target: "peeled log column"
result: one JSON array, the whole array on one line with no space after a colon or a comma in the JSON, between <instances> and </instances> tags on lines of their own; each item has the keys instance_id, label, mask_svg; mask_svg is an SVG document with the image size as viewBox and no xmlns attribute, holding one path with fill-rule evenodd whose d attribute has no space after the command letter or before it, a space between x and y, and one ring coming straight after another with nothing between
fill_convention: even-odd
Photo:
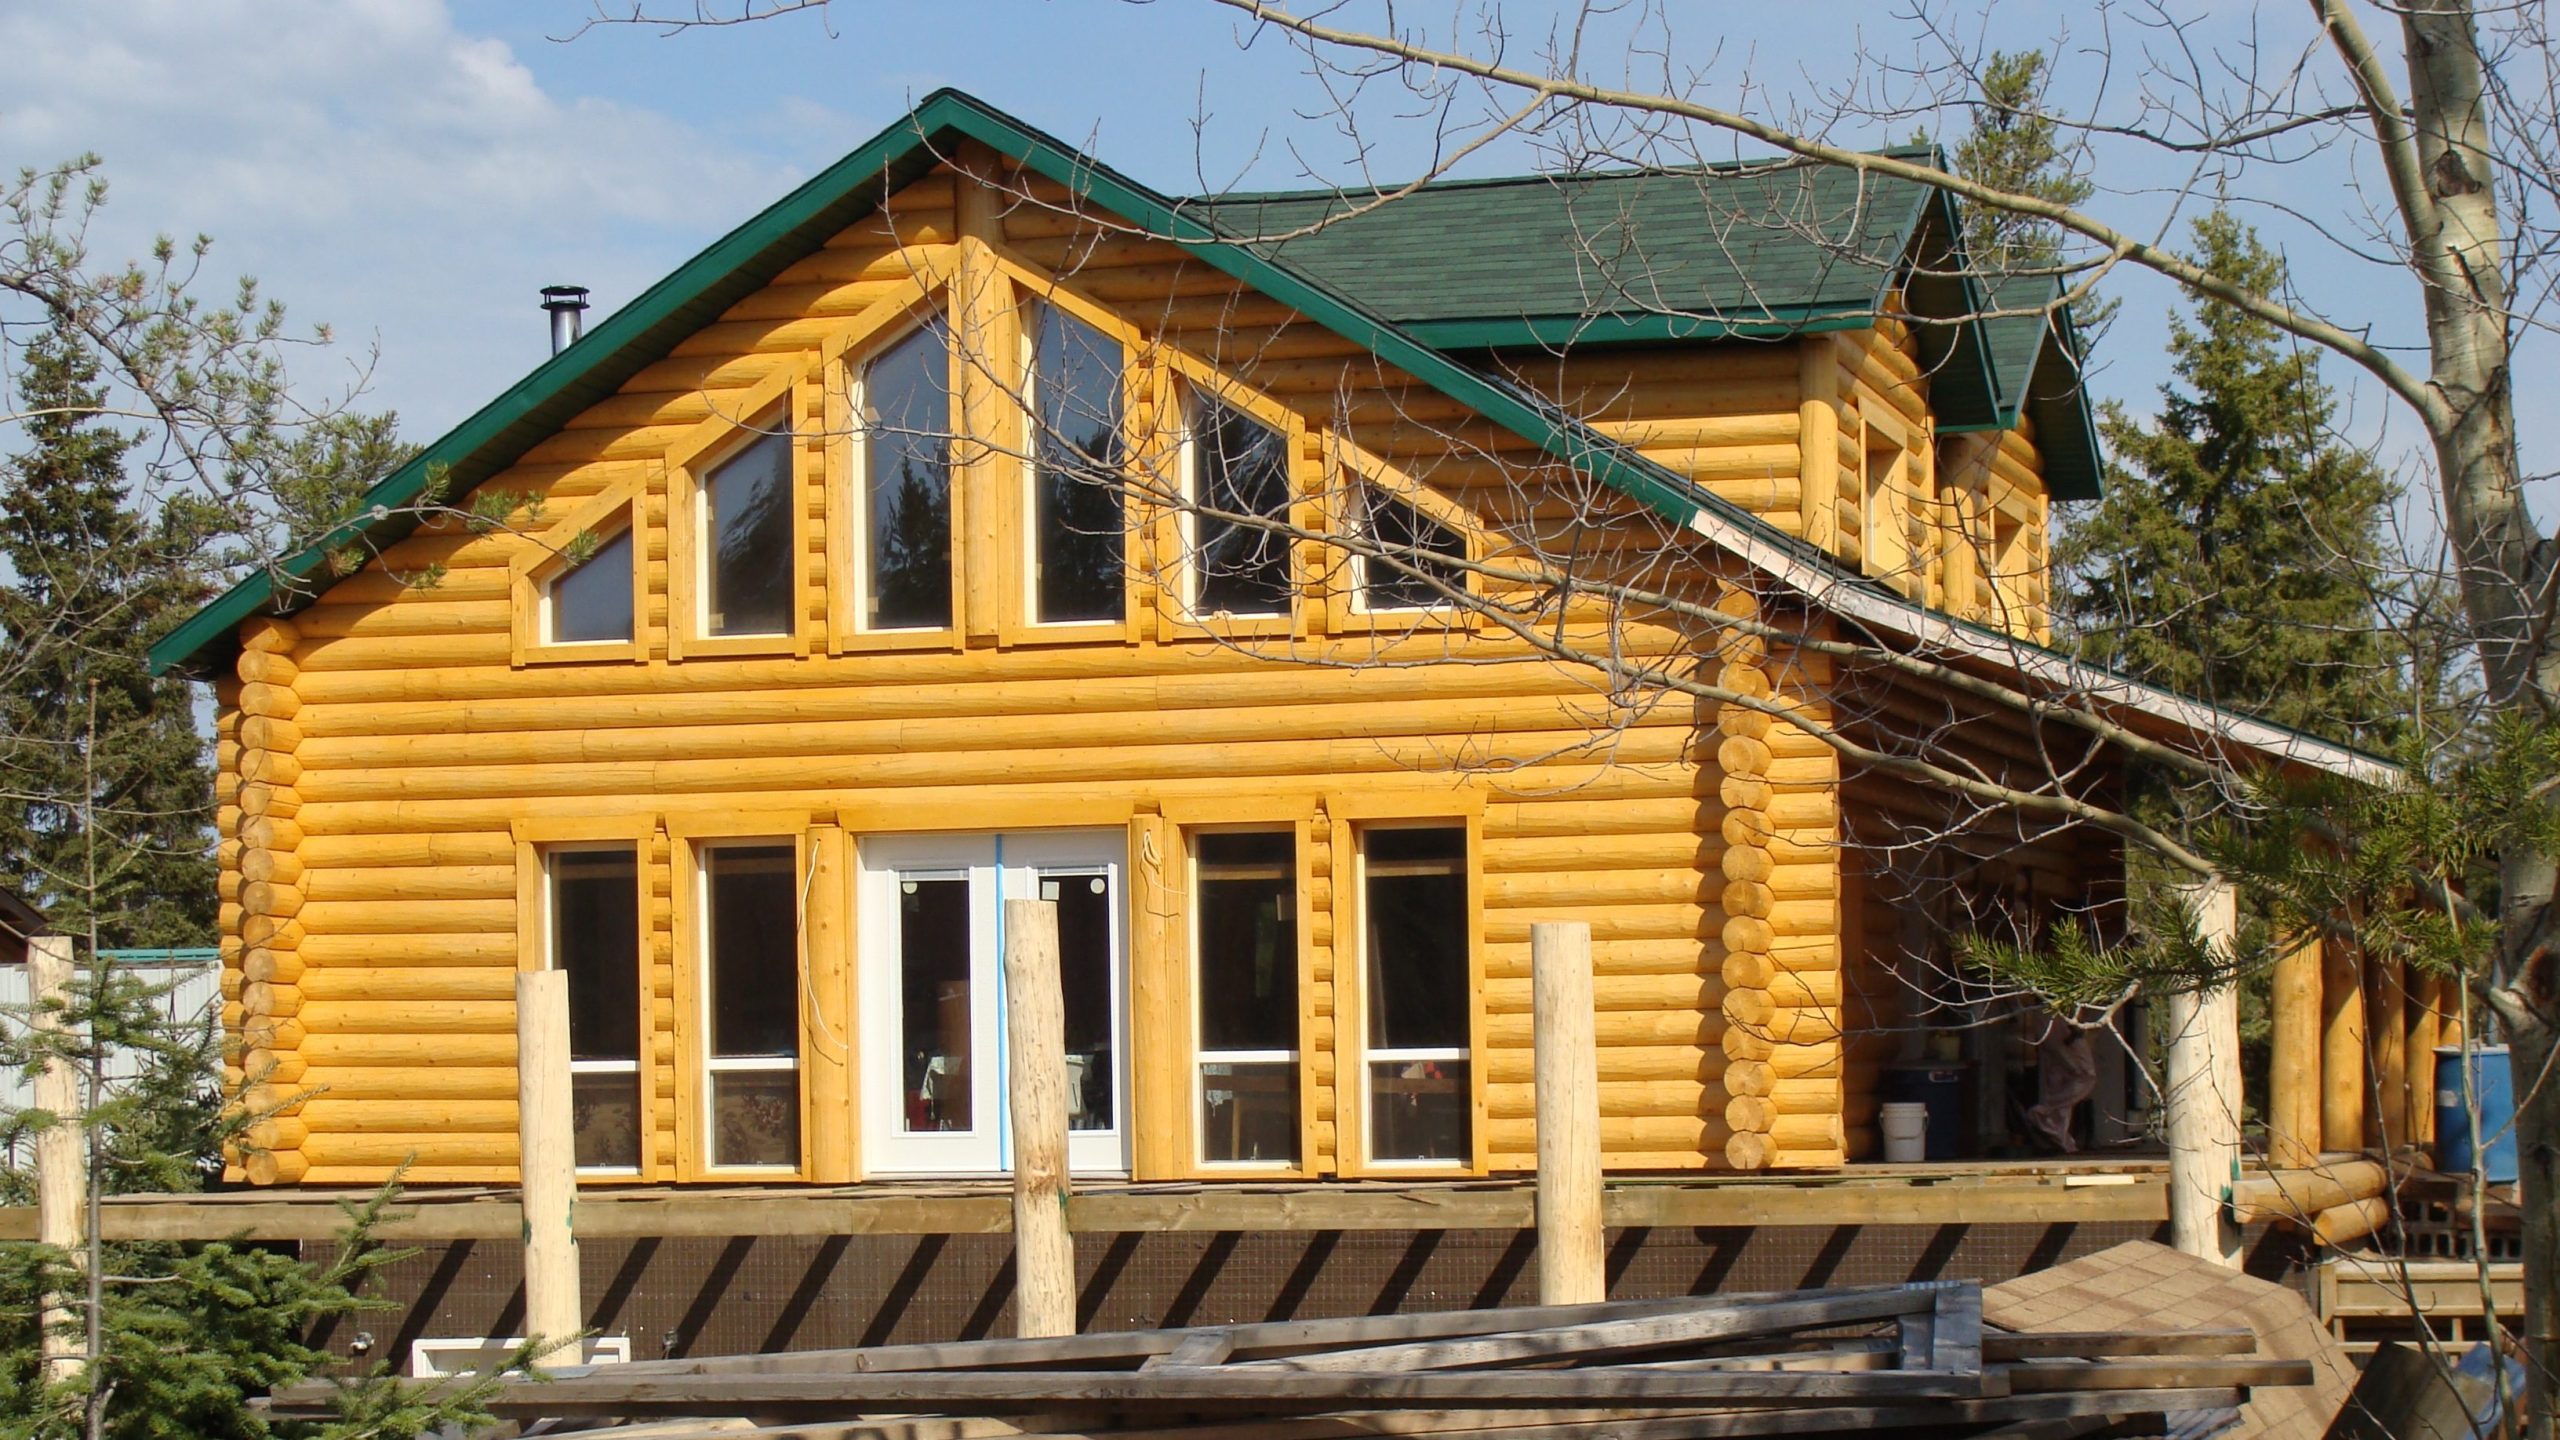
<instances>
[{"instance_id":1,"label":"peeled log column","mask_svg":"<svg viewBox=\"0 0 2560 1440\"><path fill-rule=\"evenodd\" d=\"M2367 955L2367 1029L2372 1060L2372 1103L2371 1144L2386 1155L2411 1141L2406 1111L2408 1071L2405 971L2398 957Z\"/></svg>"},{"instance_id":2,"label":"peeled log column","mask_svg":"<svg viewBox=\"0 0 2560 1440\"><path fill-rule=\"evenodd\" d=\"M2237 1268L2241 1259L2240 1238L2225 1201L2239 1169L2242 1095L2239 1067L2236 988L2227 978L2210 988L2172 994L2166 1007L2170 1029L2166 1097L2171 1168L2170 1194L2172 1245L2186 1253ZM2181 896L2207 949L2228 962L2232 955L2236 928L2236 896L2226 880L2216 875L2180 886Z\"/></svg>"},{"instance_id":3,"label":"peeled log column","mask_svg":"<svg viewBox=\"0 0 2560 1440\"><path fill-rule=\"evenodd\" d=\"M2269 1165L2280 1167L2304 1167L2316 1164L2321 1145L2321 941L2317 931L2298 937L2276 964L2272 979L2272 1020L2268 1128Z\"/></svg>"},{"instance_id":4,"label":"peeled log column","mask_svg":"<svg viewBox=\"0 0 2560 1440\"><path fill-rule=\"evenodd\" d=\"M1590 1304L1606 1299L1605 1235L1602 1217L1602 1175L1590 931L1586 923L1540 923L1532 926L1538 1167L1536 1197L1540 1304Z\"/></svg>"},{"instance_id":5,"label":"peeled log column","mask_svg":"<svg viewBox=\"0 0 2560 1440\"><path fill-rule=\"evenodd\" d=\"M2322 952L2322 1146L2329 1152L2351 1152L2364 1150L2366 1106L2365 999L2362 968L2355 945L2333 935L2324 941Z\"/></svg>"},{"instance_id":6,"label":"peeled log column","mask_svg":"<svg viewBox=\"0 0 2560 1440\"><path fill-rule=\"evenodd\" d=\"M1025 1338L1074 1334L1076 1326L1073 1246L1068 1227L1068 1127L1062 979L1060 974L1055 902L1033 900L1005 901L1004 977L1014 1158L1013 1199L1016 1257L1016 1333Z\"/></svg>"},{"instance_id":7,"label":"peeled log column","mask_svg":"<svg viewBox=\"0 0 2560 1440\"><path fill-rule=\"evenodd\" d=\"M74 1265L85 1265L83 1216L87 1189L78 1070L68 1054L47 1055L32 1079L33 1107L48 1112L53 1119L35 1138L39 1241ZM26 959L32 1028L49 1036L64 1034L63 1009L72 1003L74 964L70 939L60 936L29 937ZM76 1336L77 1308L71 1296L47 1293L39 1301L40 1348L47 1377L59 1383L78 1374L83 1346Z\"/></svg>"},{"instance_id":8,"label":"peeled log column","mask_svg":"<svg viewBox=\"0 0 2560 1440\"><path fill-rule=\"evenodd\" d=\"M578 1358L577 1342L585 1329L573 1218L576 1183L571 1087L568 978L565 970L524 971L516 980L519 1033L518 1123L527 1335L542 1341L542 1349L530 1357L537 1362L564 1350L568 1361Z\"/></svg>"}]
</instances>

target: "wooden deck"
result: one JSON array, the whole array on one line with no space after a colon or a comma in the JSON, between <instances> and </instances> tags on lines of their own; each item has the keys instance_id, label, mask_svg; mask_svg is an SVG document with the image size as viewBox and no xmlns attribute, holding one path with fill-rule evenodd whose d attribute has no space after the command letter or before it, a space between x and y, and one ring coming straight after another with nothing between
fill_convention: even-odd
<instances>
[{"instance_id":1,"label":"wooden deck","mask_svg":"<svg viewBox=\"0 0 2560 1440\"><path fill-rule=\"evenodd\" d=\"M1816 1174L1610 1178L1603 1211L1611 1227L1733 1227L2166 1221L2168 1211L2165 1161L2110 1161L1851 1166ZM1081 1182L1070 1203L1070 1227L1078 1232L1532 1229L1534 1185L1523 1178L1445 1182L1165 1183ZM640 1186L581 1189L575 1215L576 1232L586 1238L993 1234L1012 1228L1009 1181L877 1182L847 1186ZM109 1239L306 1241L333 1238L345 1225L342 1202L363 1201L371 1192L317 1188L281 1188L188 1195L122 1195L106 1203L103 1226ZM523 1226L514 1190L503 1187L417 1187L402 1195L380 1237L408 1242L517 1239ZM0 1207L0 1240L32 1240L37 1232L33 1207Z\"/></svg>"}]
</instances>

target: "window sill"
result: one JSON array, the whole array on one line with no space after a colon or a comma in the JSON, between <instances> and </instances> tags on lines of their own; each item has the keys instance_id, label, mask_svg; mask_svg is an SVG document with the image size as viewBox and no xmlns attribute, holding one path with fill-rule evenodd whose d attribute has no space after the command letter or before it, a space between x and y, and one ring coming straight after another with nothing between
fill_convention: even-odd
<instances>
[{"instance_id":1,"label":"window sill","mask_svg":"<svg viewBox=\"0 0 2560 1440\"><path fill-rule=\"evenodd\" d=\"M804 652L798 635L786 633L727 636L687 636L670 646L670 660L717 659L721 658L796 657Z\"/></svg>"},{"instance_id":2,"label":"window sill","mask_svg":"<svg viewBox=\"0 0 2560 1440\"><path fill-rule=\"evenodd\" d=\"M1196 616L1185 613L1169 617L1165 638L1169 641L1228 641L1242 639L1291 638L1298 633L1292 616L1285 614L1248 616L1209 615Z\"/></svg>"},{"instance_id":3,"label":"window sill","mask_svg":"<svg viewBox=\"0 0 2560 1440\"><path fill-rule=\"evenodd\" d=\"M1055 622L1021 622L1007 626L1001 638L1003 643L1010 646L1125 644L1132 639L1133 629L1126 620Z\"/></svg>"},{"instance_id":4,"label":"window sill","mask_svg":"<svg viewBox=\"0 0 2560 1440\"><path fill-rule=\"evenodd\" d=\"M517 666L580 664L585 663L640 663L647 658L645 649L637 640L592 642L531 642L521 645L512 659Z\"/></svg>"},{"instance_id":5,"label":"window sill","mask_svg":"<svg viewBox=\"0 0 2560 1440\"><path fill-rule=\"evenodd\" d=\"M949 626L930 629L854 630L836 632L829 637L829 653L834 654L871 654L922 651L950 651L962 648L962 639L956 628Z\"/></svg>"}]
</instances>

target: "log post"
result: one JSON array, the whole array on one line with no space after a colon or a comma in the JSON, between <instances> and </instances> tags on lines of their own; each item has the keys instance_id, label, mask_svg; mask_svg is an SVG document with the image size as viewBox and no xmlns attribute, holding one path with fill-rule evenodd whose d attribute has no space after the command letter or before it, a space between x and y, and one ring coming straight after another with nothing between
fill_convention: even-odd
<instances>
[{"instance_id":1,"label":"log post","mask_svg":"<svg viewBox=\"0 0 2560 1440\"><path fill-rule=\"evenodd\" d=\"M527 1335L545 1343L529 1360L538 1363L559 1352L564 1363L575 1363L584 1326L578 1251L573 1225L576 1180L572 1107L567 973L559 970L525 971L518 975L520 1196L523 1220Z\"/></svg>"},{"instance_id":2,"label":"log post","mask_svg":"<svg viewBox=\"0 0 2560 1440\"><path fill-rule=\"evenodd\" d=\"M2446 994L2446 977L2428 972L2411 976L2403 1091L2403 1103L2409 1143L2430 1150L2435 1142L2435 1110L2434 1089L2436 1049L2442 1042L2442 1015Z\"/></svg>"},{"instance_id":3,"label":"log post","mask_svg":"<svg viewBox=\"0 0 2560 1440\"><path fill-rule=\"evenodd\" d=\"M73 1264L85 1267L90 1259L83 1254L87 1184L79 1073L69 1056L57 1054L48 1057L32 1079L32 1105L53 1117L35 1140L39 1242ZM48 1035L65 1033L63 1009L71 1003L75 963L69 937L46 935L28 939L27 959L32 1025ZM78 1373L84 1348L79 1335L77 1298L72 1294L46 1293L40 1305L41 1353L48 1380L65 1382Z\"/></svg>"},{"instance_id":4,"label":"log post","mask_svg":"<svg viewBox=\"0 0 2560 1440\"><path fill-rule=\"evenodd\" d=\"M2360 1152L2365 1149L2366 1085L2366 1015L2362 967L2356 945L2333 935L2323 944L2322 1028L2322 1147L2329 1152Z\"/></svg>"},{"instance_id":5,"label":"log post","mask_svg":"<svg viewBox=\"0 0 2560 1440\"><path fill-rule=\"evenodd\" d=\"M2173 1246L2186 1253L2237 1268L2241 1259L2239 1233L2225 1201L2239 1169L2242 1102L2236 986L2227 978L2205 988L2175 993L2168 1000L2167 1126L2170 1154L2170 1221ZM2233 955L2236 930L2236 896L2226 879L2217 875L2180 885L2181 897L2208 949L2227 960Z\"/></svg>"},{"instance_id":6,"label":"log post","mask_svg":"<svg viewBox=\"0 0 2560 1440\"><path fill-rule=\"evenodd\" d=\"M2271 1001L2272 1023L2268 1126L2268 1164L2282 1168L2306 1168L2316 1165L2322 1144L2321 1074L2322 944L2317 930L2296 937L2273 969Z\"/></svg>"},{"instance_id":7,"label":"log post","mask_svg":"<svg viewBox=\"0 0 2560 1440\"><path fill-rule=\"evenodd\" d=\"M1531 925L1537 1166L1536 1205L1540 1305L1596 1303L1607 1299L1591 930L1587 922L1542 922Z\"/></svg>"},{"instance_id":8,"label":"log post","mask_svg":"<svg viewBox=\"0 0 2560 1440\"><path fill-rule=\"evenodd\" d=\"M2407 993L2404 965L2397 957L2367 954L2366 965L2368 992L2367 1032L2372 1060L2372 1116L2370 1132L2372 1146L2387 1156L2411 1140L2406 1111L2408 1070L2406 1001Z\"/></svg>"},{"instance_id":9,"label":"log post","mask_svg":"<svg viewBox=\"0 0 2560 1440\"><path fill-rule=\"evenodd\" d=\"M1008 1034L1007 1080L1014 1154L1013 1177L1017 1334L1025 1338L1072 1335L1076 1327L1073 1248L1067 1220L1069 1113L1067 1102L1063 996L1055 903L1037 900L1005 901L1004 975Z\"/></svg>"},{"instance_id":10,"label":"log post","mask_svg":"<svg viewBox=\"0 0 2560 1440\"><path fill-rule=\"evenodd\" d=\"M808 1003L813 1039L807 1057L810 1106L810 1178L821 1183L847 1183L858 1179L855 1088L852 1070L854 994L850 839L841 825L814 825L809 834L803 946L810 993Z\"/></svg>"}]
</instances>

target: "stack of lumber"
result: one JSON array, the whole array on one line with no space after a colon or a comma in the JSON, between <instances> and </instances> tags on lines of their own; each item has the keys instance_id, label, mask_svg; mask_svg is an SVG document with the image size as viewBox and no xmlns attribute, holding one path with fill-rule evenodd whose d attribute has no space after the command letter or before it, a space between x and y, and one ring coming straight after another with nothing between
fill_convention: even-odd
<instances>
[{"instance_id":1,"label":"stack of lumber","mask_svg":"<svg viewBox=\"0 0 2560 1440\"><path fill-rule=\"evenodd\" d=\"M2212 1435L2234 1423L2252 1387L2309 1384L2308 1363L2258 1358L2250 1330L2014 1333L1984 1326L1982 1290L1968 1281L1771 1294L1378 1316L576 1367L500 1382L489 1407L503 1419L584 1428L644 1427L649 1440L780 1427L796 1440L945 1440L1012 1435L1109 1435L1118 1440L1312 1440L1359 1435L1463 1435L1468 1440L1561 1440L1593 1430L1624 1440L1892 1430L1910 1436ZM288 1416L325 1412L329 1388L305 1385L271 1402Z\"/></svg>"}]
</instances>

